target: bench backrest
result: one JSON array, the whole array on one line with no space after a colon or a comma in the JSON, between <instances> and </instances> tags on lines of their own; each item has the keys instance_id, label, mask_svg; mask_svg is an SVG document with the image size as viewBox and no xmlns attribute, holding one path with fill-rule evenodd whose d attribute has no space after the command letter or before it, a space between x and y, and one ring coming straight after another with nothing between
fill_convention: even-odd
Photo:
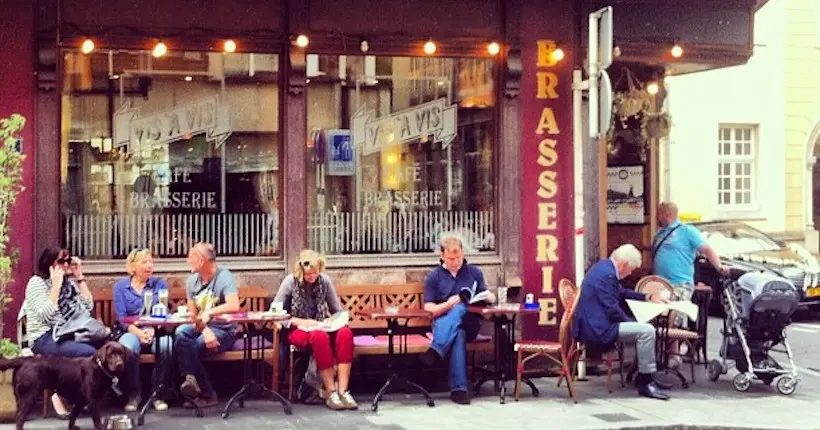
<instances>
[{"instance_id":1,"label":"bench backrest","mask_svg":"<svg viewBox=\"0 0 820 430\"><path fill-rule=\"evenodd\" d=\"M423 292L424 288L422 283L412 283L410 284L374 284L338 285L336 289L343 307L348 310L351 316L350 328L355 329L386 329L386 320L374 320L358 313L365 309L375 308L380 309L389 306L395 306L408 309L423 309ZM408 326L415 327L429 326L431 322L418 319L409 320Z\"/></svg>"},{"instance_id":2,"label":"bench backrest","mask_svg":"<svg viewBox=\"0 0 820 430\"><path fill-rule=\"evenodd\" d=\"M243 286L239 288L239 297L241 306L243 311L250 311L254 312L267 310L267 301L270 296L269 292L265 288L256 286ZM99 319L108 327L112 327L116 320L116 316L113 304L113 289L102 289L94 292L94 316ZM171 286L169 289L169 312L176 312L177 306L186 304L187 298L185 288L177 286Z\"/></svg>"}]
</instances>

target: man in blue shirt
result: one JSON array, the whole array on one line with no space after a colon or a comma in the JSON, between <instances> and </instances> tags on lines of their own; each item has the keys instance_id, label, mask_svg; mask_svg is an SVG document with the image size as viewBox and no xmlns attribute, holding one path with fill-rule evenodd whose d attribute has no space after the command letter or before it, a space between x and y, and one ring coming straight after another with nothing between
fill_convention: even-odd
<instances>
[{"instance_id":1,"label":"man in blue shirt","mask_svg":"<svg viewBox=\"0 0 820 430\"><path fill-rule=\"evenodd\" d=\"M467 304L462 302L460 292L462 288L471 288L475 285L476 293L488 290L481 269L467 263L464 257L463 242L456 234L444 235L440 243L441 257L441 264L432 270L427 276L424 283L424 309L432 313L434 318L432 326L433 334L430 350L422 357L422 361L431 366L436 357L444 358L449 354L449 380L451 400L459 404L470 404L467 384L466 343L477 336L480 326L480 316L467 312ZM489 301L494 302L496 297L490 293Z\"/></svg>"},{"instance_id":2,"label":"man in blue shirt","mask_svg":"<svg viewBox=\"0 0 820 430\"><path fill-rule=\"evenodd\" d=\"M669 281L673 286L674 300L691 300L695 287L694 277L695 259L698 253L703 254L721 275L728 275L728 268L722 265L719 255L705 240L701 232L694 226L681 223L678 217L678 208L673 202L664 202L659 205L657 211L657 217L660 227L653 240L652 250L654 268L653 273ZM675 368L680 366L681 360L676 341L670 347L670 355L669 366ZM679 313L675 325L679 327L685 326L687 322L687 317Z\"/></svg>"}]
</instances>

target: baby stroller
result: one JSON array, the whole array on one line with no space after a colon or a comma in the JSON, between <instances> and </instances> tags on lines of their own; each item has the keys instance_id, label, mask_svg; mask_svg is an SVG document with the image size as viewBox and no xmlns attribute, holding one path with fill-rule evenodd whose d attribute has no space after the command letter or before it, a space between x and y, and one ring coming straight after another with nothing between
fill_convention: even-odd
<instances>
[{"instance_id":1,"label":"baby stroller","mask_svg":"<svg viewBox=\"0 0 820 430\"><path fill-rule=\"evenodd\" d=\"M768 385L779 377L776 387L781 394L790 395L795 391L798 381L791 350L786 337L786 328L801 299L796 288L789 280L774 275L761 272L751 272L743 275L736 281L724 280L723 301L726 312L722 331L723 339L720 354L722 361L712 359L707 366L709 379L715 381L729 370L728 363L732 362L739 372L732 381L736 391L748 391L754 378ZM789 361L789 368L784 368L771 357L771 351L785 353ZM781 343L784 350L774 350Z\"/></svg>"}]
</instances>

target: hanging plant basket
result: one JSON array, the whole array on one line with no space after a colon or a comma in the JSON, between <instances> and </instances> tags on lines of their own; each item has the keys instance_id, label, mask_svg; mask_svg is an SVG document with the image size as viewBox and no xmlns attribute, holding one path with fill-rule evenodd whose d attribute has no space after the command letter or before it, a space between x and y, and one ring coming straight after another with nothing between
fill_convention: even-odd
<instances>
[{"instance_id":1,"label":"hanging plant basket","mask_svg":"<svg viewBox=\"0 0 820 430\"><path fill-rule=\"evenodd\" d=\"M633 89L627 92L619 94L616 98L615 103L615 112L618 117L625 118L633 116L644 110L648 109L650 105L650 99L648 94L644 91L640 89Z\"/></svg>"},{"instance_id":2,"label":"hanging plant basket","mask_svg":"<svg viewBox=\"0 0 820 430\"><path fill-rule=\"evenodd\" d=\"M667 137L669 135L671 127L671 119L669 115L665 113L653 113L645 115L644 119L644 129L646 137L650 139L658 139Z\"/></svg>"}]
</instances>

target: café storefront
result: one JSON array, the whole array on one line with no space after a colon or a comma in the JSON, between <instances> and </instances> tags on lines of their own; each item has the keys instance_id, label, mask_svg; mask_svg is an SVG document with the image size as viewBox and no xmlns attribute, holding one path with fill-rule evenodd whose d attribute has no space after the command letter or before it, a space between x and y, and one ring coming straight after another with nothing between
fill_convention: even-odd
<instances>
[{"instance_id":1,"label":"caf\u00e9 storefront","mask_svg":"<svg viewBox=\"0 0 820 430\"><path fill-rule=\"evenodd\" d=\"M310 247L328 255L330 274L341 284L420 282L438 258L434 248L442 231L457 231L465 238L469 261L483 267L490 285L522 286L543 304L538 326L555 327L559 310L553 288L561 277L574 278L574 205L571 70L583 64L586 14L600 2L467 0L445 2L430 0L335 1L251 0L240 3L160 1L41 0L32 8L32 28L17 24L35 40L31 52L19 47L20 58L37 59L18 72L35 71L27 146L33 168L30 213L20 214L34 223L31 237L16 239L25 243L18 279L27 279L40 248L58 242L83 259L91 288L108 288L124 271L124 256L135 247L150 247L158 257L156 271L174 282L188 275L184 259L188 246L201 239L215 244L221 263L235 272L238 282L275 290L301 248ZM642 41L624 40L620 48L631 60L654 56L667 41ZM715 57L741 62L749 55L739 48L700 51L696 64L711 64ZM753 5L738 1L733 10L752 13ZM624 21L637 27L640 17ZM615 10L628 17L629 7Z\"/></svg>"}]
</instances>

